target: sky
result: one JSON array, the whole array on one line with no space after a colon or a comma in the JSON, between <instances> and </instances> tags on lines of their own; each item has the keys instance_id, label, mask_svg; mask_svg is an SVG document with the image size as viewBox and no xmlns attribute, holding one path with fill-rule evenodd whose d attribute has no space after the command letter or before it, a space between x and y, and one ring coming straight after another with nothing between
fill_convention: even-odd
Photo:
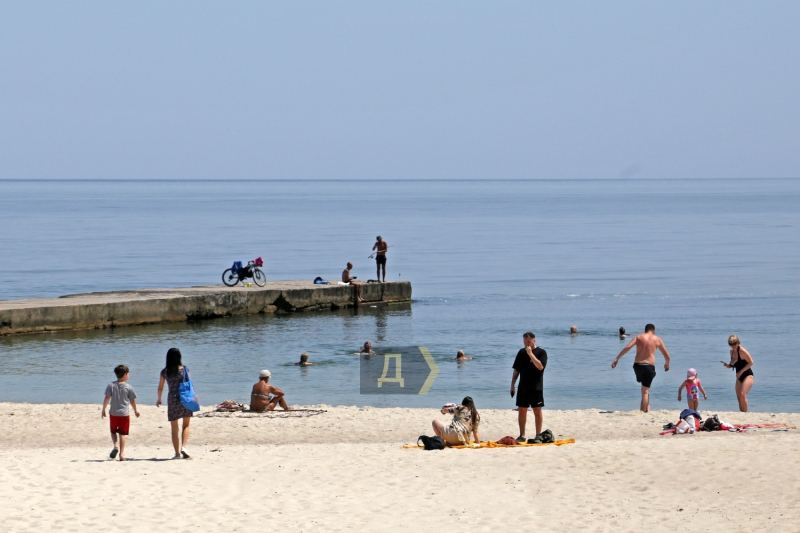
<instances>
[{"instance_id":1,"label":"sky","mask_svg":"<svg viewBox=\"0 0 800 533\"><path fill-rule=\"evenodd\" d=\"M0 179L610 179L800 177L800 1L759 2L532 2L405 1L401 2L0 2Z\"/></svg>"}]
</instances>

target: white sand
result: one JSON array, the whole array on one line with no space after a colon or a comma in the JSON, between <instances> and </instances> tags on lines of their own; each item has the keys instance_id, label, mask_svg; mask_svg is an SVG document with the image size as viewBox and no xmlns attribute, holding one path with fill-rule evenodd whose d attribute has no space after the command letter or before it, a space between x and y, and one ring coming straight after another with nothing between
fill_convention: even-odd
<instances>
[{"instance_id":1,"label":"white sand","mask_svg":"<svg viewBox=\"0 0 800 533\"><path fill-rule=\"evenodd\" d=\"M546 426L565 438L575 437L576 444L559 447L504 449L424 451L401 449L421 434L431 434L430 419L441 416L436 409L327 408L329 412L309 418L269 419L194 419L189 447L194 460L169 461L172 452L165 410L142 405L142 418L132 420L126 463L109 460L108 422L99 418L100 405L54 405L0 404L0 531L258 531L403 530L544 531L800 531L800 514L796 496L800 487L800 435L797 431L658 436L662 424L676 419L678 411L602 413L598 411L546 411ZM483 410L482 438L495 440L505 435L516 436L516 412ZM800 414L720 413L722 419L734 423L784 422L800 426Z\"/></svg>"}]
</instances>

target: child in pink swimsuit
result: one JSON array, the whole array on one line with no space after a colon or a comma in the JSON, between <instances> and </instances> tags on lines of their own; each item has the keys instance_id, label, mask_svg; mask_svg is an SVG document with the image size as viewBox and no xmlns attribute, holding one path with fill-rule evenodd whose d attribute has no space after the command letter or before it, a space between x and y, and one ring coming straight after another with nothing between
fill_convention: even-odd
<instances>
[{"instance_id":1,"label":"child in pink swimsuit","mask_svg":"<svg viewBox=\"0 0 800 533\"><path fill-rule=\"evenodd\" d=\"M687 372L687 379L679 386L678 393L678 401L681 401L681 397L683 388L686 389L688 405L689 409L698 410L699 402L699 394L702 393L705 401L707 399L707 395L703 388L701 383L694 368L690 368Z\"/></svg>"}]
</instances>

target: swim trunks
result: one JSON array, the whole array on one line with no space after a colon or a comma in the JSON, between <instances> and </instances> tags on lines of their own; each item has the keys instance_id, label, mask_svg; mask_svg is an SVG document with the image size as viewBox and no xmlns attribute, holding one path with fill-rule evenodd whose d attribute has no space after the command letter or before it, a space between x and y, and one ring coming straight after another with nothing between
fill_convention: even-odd
<instances>
[{"instance_id":1,"label":"swim trunks","mask_svg":"<svg viewBox=\"0 0 800 533\"><path fill-rule=\"evenodd\" d=\"M532 390L520 388L517 393L516 405L521 408L534 407L544 407L543 390Z\"/></svg>"},{"instance_id":2,"label":"swim trunks","mask_svg":"<svg viewBox=\"0 0 800 533\"><path fill-rule=\"evenodd\" d=\"M653 380L656 375L656 370L654 365L641 363L634 363L633 367L636 377L637 382L641 383L645 388L650 388Z\"/></svg>"},{"instance_id":3,"label":"swim trunks","mask_svg":"<svg viewBox=\"0 0 800 533\"><path fill-rule=\"evenodd\" d=\"M379 265L386 265L386 256L384 255L377 255L376 258L376 263Z\"/></svg>"},{"instance_id":4,"label":"swim trunks","mask_svg":"<svg viewBox=\"0 0 800 533\"><path fill-rule=\"evenodd\" d=\"M119 416L109 415L110 421L110 428L112 433L117 433L120 435L129 435L130 420L130 416Z\"/></svg>"}]
</instances>

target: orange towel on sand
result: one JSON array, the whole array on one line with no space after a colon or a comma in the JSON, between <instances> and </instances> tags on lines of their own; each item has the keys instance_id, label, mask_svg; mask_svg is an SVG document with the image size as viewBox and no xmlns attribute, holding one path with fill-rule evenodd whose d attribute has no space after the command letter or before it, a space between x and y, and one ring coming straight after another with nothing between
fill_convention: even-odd
<instances>
[{"instance_id":1,"label":"orange towel on sand","mask_svg":"<svg viewBox=\"0 0 800 533\"><path fill-rule=\"evenodd\" d=\"M491 441L484 441L477 445L473 444L467 445L451 446L447 446L447 448L463 449L498 448L510 448L531 447L548 446L553 445L558 446L575 443L575 438L570 438L572 439L558 440L552 443L532 444L522 443L514 445L506 445ZM415 445L406 445L402 448L409 449L424 449L423 447Z\"/></svg>"}]
</instances>

